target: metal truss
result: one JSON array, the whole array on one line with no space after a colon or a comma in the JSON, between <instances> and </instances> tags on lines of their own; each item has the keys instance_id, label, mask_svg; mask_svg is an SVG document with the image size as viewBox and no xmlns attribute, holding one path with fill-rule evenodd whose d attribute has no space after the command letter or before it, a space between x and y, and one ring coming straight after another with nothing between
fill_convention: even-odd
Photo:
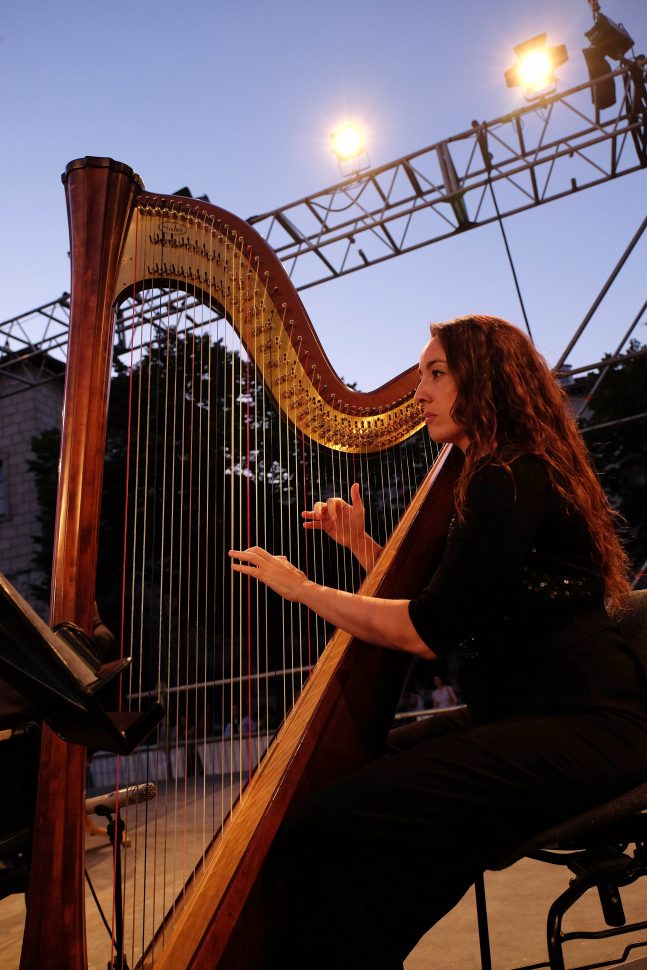
<instances>
[{"instance_id":1,"label":"metal truss","mask_svg":"<svg viewBox=\"0 0 647 970\"><path fill-rule=\"evenodd\" d=\"M265 214L247 220L266 238L288 269L298 290L333 279L491 222L501 216L509 216L577 192L647 166L647 61L641 57L612 73L620 93L616 107L600 113L593 106L591 81L487 123L473 122L471 129L383 166L363 172L336 185Z\"/></svg>"},{"instance_id":2,"label":"metal truss","mask_svg":"<svg viewBox=\"0 0 647 970\"><path fill-rule=\"evenodd\" d=\"M129 297L119 306L115 323L115 351L125 364L131 358L137 358L141 349L157 339L159 334L166 334L172 328L180 332L187 331L210 332L213 337L217 335L216 326L223 317L217 308L203 303L189 292L155 288L142 291L134 297Z\"/></svg>"},{"instance_id":3,"label":"metal truss","mask_svg":"<svg viewBox=\"0 0 647 970\"><path fill-rule=\"evenodd\" d=\"M488 123L473 122L472 129L384 165L359 173L327 189L247 220L272 245L299 290L345 275L430 244L647 167L647 59L641 57L627 62L611 75L620 93L616 107L600 112L592 106L593 81L560 93ZM0 379L0 399L60 377L65 361L70 296L65 292L59 299L0 324L4 345L0 352ZM119 309L116 332L117 352L137 352L143 330L174 326L211 326L218 318L187 294L157 292L141 294L135 302L129 301Z\"/></svg>"},{"instance_id":4,"label":"metal truss","mask_svg":"<svg viewBox=\"0 0 647 970\"><path fill-rule=\"evenodd\" d=\"M4 344L0 349L0 400L39 385L60 379L65 370L70 306L68 293L64 292L58 299L26 312L0 324L0 334Z\"/></svg>"},{"instance_id":5,"label":"metal truss","mask_svg":"<svg viewBox=\"0 0 647 970\"><path fill-rule=\"evenodd\" d=\"M65 291L58 299L0 324L0 333L4 338L4 346L0 348L0 400L56 380L60 380L64 377L69 326L70 296ZM126 300L118 309L115 327L115 352L126 365L130 359L137 359L142 347L149 343L158 332L166 333L171 325L180 331L189 330L210 331L213 335L218 322L222 318L214 308L207 307L189 293L175 291L169 292L157 289L146 291Z\"/></svg>"}]
</instances>

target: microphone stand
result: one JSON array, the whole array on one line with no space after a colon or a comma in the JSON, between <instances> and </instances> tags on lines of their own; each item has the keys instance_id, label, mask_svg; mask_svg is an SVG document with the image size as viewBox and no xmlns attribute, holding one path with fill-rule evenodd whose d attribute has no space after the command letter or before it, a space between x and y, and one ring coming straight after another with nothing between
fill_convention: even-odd
<instances>
[{"instance_id":1,"label":"microphone stand","mask_svg":"<svg viewBox=\"0 0 647 970\"><path fill-rule=\"evenodd\" d=\"M108 818L107 833L113 847L113 853L115 860L114 880L115 934L113 943L114 949L114 955L108 963L108 970L130 970L123 950L124 938L123 915L123 888L121 874L121 849L125 824L121 816L121 812L117 810L116 819L111 810L103 806L98 806L95 810L95 814Z\"/></svg>"}]
</instances>

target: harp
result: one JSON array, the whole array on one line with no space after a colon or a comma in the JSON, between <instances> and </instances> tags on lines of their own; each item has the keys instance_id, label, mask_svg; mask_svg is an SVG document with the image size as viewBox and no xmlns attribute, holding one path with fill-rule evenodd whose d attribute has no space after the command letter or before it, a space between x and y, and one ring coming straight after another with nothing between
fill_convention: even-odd
<instances>
[{"instance_id":1,"label":"harp","mask_svg":"<svg viewBox=\"0 0 647 970\"><path fill-rule=\"evenodd\" d=\"M202 201L147 193L130 168L111 159L87 158L71 162L64 175L71 235L72 297L52 587L51 623L74 622L90 633L97 572L102 483L107 456L108 396L120 367L113 354L116 307L120 307L118 344L130 344L127 430L142 444L127 447L121 587L123 653L139 653L140 678L123 689L132 704L155 685L155 671L145 673L152 629L166 639L164 663L169 671L181 647L187 656L184 680L219 681L197 658L198 643L221 650L239 640L247 642L247 658L224 660L230 698L250 707L252 693L268 707L272 644L281 636L291 644L278 675L287 710L274 740L268 727L243 739L229 804L186 874L186 887L174 891L167 909L133 931L129 964L162 969L262 967L263 904L259 880L268 846L295 797L357 766L378 751L395 711L409 665L405 657L356 642L338 630L322 652L327 635L312 618L281 615L273 621L261 594L227 579L226 548L237 543L271 545L278 532L321 582L324 567L322 547L304 549L290 531L299 508L320 497L326 465L337 494L356 478L381 481L381 505L385 505L384 475L390 461L397 463L408 509L398 524L383 520L383 532L393 534L361 590L389 598L414 595L439 558L453 506L454 456L447 448L423 476L421 452L431 459L425 432L415 454L403 451L423 424L413 397L416 381L414 367L369 395L352 390L335 373L282 266L271 249L244 221ZM34 857L21 969L85 970L83 804L86 752L45 730L35 832ZM150 311L154 294L181 293L182 312L192 327L180 332L180 311L163 299L164 314ZM235 403L226 421L214 406L217 382L228 384ZM260 435L275 446L277 421L266 416L265 407L280 417L279 458L261 458ZM265 654L251 652L252 626L258 619L265 628ZM229 347L212 331L214 318L228 321ZM155 480L161 453L171 462L170 478ZM208 463L217 452L226 457L220 480ZM150 512L158 494L170 500L170 512ZM225 526L223 513L235 503L245 510ZM148 300L146 344L138 314ZM297 464L307 471L308 484L301 487L294 472ZM141 534L156 563L130 539ZM182 376L167 380L171 357ZM195 548L210 550L199 568ZM273 497L255 489L261 477ZM222 590L222 611L210 602ZM255 774L243 764L261 761ZM179 588L189 591L180 607Z\"/></svg>"}]
</instances>

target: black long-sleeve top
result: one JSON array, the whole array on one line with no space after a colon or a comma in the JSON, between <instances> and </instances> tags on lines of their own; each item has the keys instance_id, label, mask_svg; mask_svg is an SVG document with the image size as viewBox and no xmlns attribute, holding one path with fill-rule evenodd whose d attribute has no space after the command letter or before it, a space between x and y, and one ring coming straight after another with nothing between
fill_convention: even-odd
<instances>
[{"instance_id":1,"label":"black long-sleeve top","mask_svg":"<svg viewBox=\"0 0 647 970\"><path fill-rule=\"evenodd\" d=\"M641 668L613 626L604 608L602 581L594 565L588 528L580 515L566 509L565 503L551 484L544 461L536 456L522 455L506 467L488 463L475 474L467 491L464 520L452 525L443 558L423 592L409 604L409 614L419 635L438 656L456 650L465 698L478 716L487 717L532 710L610 709L641 713L647 709L645 683Z\"/></svg>"}]
</instances>

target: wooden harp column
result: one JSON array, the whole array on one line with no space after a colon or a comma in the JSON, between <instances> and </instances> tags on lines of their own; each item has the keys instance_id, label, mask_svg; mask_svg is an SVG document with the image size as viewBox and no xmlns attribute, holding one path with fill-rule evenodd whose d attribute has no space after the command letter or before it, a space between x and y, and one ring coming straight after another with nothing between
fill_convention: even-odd
<instances>
[{"instance_id":1,"label":"wooden harp column","mask_svg":"<svg viewBox=\"0 0 647 970\"><path fill-rule=\"evenodd\" d=\"M72 293L68 352L71 365L66 369L65 399L52 579L51 624L72 621L91 635L108 395L112 361L113 336L112 303L121 248L138 182L127 167L111 162L108 168L87 168L84 179L71 179L68 190L68 216L70 221ZM29 898L20 970L44 967L78 970L87 966L84 917L84 801L86 761L85 748L61 742L45 725L42 738L41 763Z\"/></svg>"},{"instance_id":2,"label":"wooden harp column","mask_svg":"<svg viewBox=\"0 0 647 970\"><path fill-rule=\"evenodd\" d=\"M267 244L242 220L202 202L147 193L129 167L108 159L85 158L69 164L65 177L72 242L72 301L53 578L52 621L70 620L90 631L95 585L99 515L116 303L144 286L174 286L204 295L230 323L286 423L325 449L357 455L380 451L405 439L423 424L413 394L417 380L414 368L368 395L349 389L336 375L281 264ZM236 808L195 872L180 904L161 923L141 958L141 966L176 970L262 966L262 938L248 930L264 919L258 879L272 838L295 797L362 763L378 751L393 716L408 665L406 657L360 644L337 631ZM21 970L44 966L56 970L85 970L83 899L83 824L84 752L47 734L42 763L32 882ZM447 449L427 478L362 589L365 593L393 597L413 595L438 560L453 507L454 459ZM53 899L51 886L64 887Z\"/></svg>"}]
</instances>

